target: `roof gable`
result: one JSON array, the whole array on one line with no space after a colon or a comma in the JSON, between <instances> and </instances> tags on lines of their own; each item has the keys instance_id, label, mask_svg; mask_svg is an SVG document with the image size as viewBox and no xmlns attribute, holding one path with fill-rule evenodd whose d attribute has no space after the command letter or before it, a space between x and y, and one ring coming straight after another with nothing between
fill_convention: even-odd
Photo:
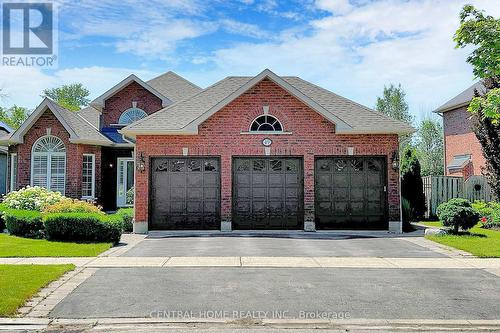
<instances>
[{"instance_id":1,"label":"roof gable","mask_svg":"<svg viewBox=\"0 0 500 333\"><path fill-rule=\"evenodd\" d=\"M137 83L157 97L162 101L162 106L166 106L170 105L174 102L166 97L157 90L150 85L139 78L136 75L132 74L126 78L104 93L92 101L90 105L100 111L101 111L104 106L105 101L110 97L120 91L131 83L135 82Z\"/></svg>"},{"instance_id":2,"label":"roof gable","mask_svg":"<svg viewBox=\"0 0 500 333\"><path fill-rule=\"evenodd\" d=\"M173 102L177 102L185 99L199 92L203 89L175 73L171 71L167 72L146 82Z\"/></svg>"},{"instance_id":3,"label":"roof gable","mask_svg":"<svg viewBox=\"0 0 500 333\"><path fill-rule=\"evenodd\" d=\"M105 145L109 145L112 143L98 131L99 130L86 120L77 114L62 107L48 98L44 98L42 102L19 128L5 140L9 143L20 144L24 142L24 136L29 130L43 114L45 112L50 110L68 133L70 142L75 143Z\"/></svg>"},{"instance_id":4,"label":"roof gable","mask_svg":"<svg viewBox=\"0 0 500 333\"><path fill-rule=\"evenodd\" d=\"M480 81L475 83L471 86L466 89L459 94L448 101L435 110L434 112L439 113L450 111L457 108L468 105L474 96L476 89L480 94L485 92L485 85Z\"/></svg>"}]
</instances>

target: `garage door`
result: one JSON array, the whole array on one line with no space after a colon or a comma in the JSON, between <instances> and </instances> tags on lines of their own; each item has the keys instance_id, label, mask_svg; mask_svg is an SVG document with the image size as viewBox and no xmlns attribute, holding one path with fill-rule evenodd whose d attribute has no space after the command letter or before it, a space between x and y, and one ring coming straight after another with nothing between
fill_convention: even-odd
<instances>
[{"instance_id":1,"label":"garage door","mask_svg":"<svg viewBox=\"0 0 500 333\"><path fill-rule=\"evenodd\" d=\"M384 158L338 157L331 158L317 158L315 162L315 203L316 225L317 229L386 229L388 224L386 220L386 175L386 164Z\"/></svg>"},{"instance_id":2,"label":"garage door","mask_svg":"<svg viewBox=\"0 0 500 333\"><path fill-rule=\"evenodd\" d=\"M303 229L303 174L302 159L298 158L234 158L233 163L233 229Z\"/></svg>"},{"instance_id":3,"label":"garage door","mask_svg":"<svg viewBox=\"0 0 500 333\"><path fill-rule=\"evenodd\" d=\"M220 229L220 164L218 158L153 158L151 168L150 229L202 230L211 229Z\"/></svg>"}]
</instances>

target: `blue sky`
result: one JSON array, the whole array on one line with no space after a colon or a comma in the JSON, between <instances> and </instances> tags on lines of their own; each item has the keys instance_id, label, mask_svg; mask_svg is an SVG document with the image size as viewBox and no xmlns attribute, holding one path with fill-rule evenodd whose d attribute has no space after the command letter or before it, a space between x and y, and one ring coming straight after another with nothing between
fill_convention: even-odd
<instances>
[{"instance_id":1,"label":"blue sky","mask_svg":"<svg viewBox=\"0 0 500 333\"><path fill-rule=\"evenodd\" d=\"M464 3L472 3L495 16L500 15L500 7L497 0L372 0L236 0L232 1L218 0L151 0L147 1L125 0L120 1L100 0L66 1L55 1L58 7L59 29L59 67L54 70L41 70L36 68L0 67L0 88L9 95L0 104L6 106L16 104L33 108L40 102L40 93L44 88L80 81L89 88L93 98L99 95L129 74L134 73L146 80L171 69L204 88L227 75L255 75L267 67L281 75L296 75L370 107L374 106L377 95L381 94L384 84L401 83L406 90L412 113L419 119L431 113L429 112L473 83L471 67L464 62L469 50L456 50L451 38L458 25L458 14Z\"/></svg>"}]
</instances>

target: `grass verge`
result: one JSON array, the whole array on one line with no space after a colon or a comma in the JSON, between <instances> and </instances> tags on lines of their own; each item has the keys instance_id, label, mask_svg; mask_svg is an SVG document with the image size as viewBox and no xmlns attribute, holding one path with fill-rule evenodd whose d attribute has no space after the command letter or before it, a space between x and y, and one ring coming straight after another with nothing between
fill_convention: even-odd
<instances>
[{"instance_id":1,"label":"grass verge","mask_svg":"<svg viewBox=\"0 0 500 333\"><path fill-rule=\"evenodd\" d=\"M68 271L74 269L75 265L0 265L0 316L12 316L16 314L17 309L21 306L42 288L58 278Z\"/></svg>"},{"instance_id":2,"label":"grass verge","mask_svg":"<svg viewBox=\"0 0 500 333\"><path fill-rule=\"evenodd\" d=\"M426 236L426 238L435 242L456 248L470 253L479 257L489 257L500 258L500 231L481 228L479 224L478 224L466 233L462 233L458 235L450 235ZM443 225L439 222L422 222L422 224L433 227L440 227Z\"/></svg>"},{"instance_id":3,"label":"grass verge","mask_svg":"<svg viewBox=\"0 0 500 333\"><path fill-rule=\"evenodd\" d=\"M112 243L83 243L61 242L57 242L39 239L31 239L12 236L4 234L0 234L0 257L91 257L96 256L112 247Z\"/></svg>"}]
</instances>

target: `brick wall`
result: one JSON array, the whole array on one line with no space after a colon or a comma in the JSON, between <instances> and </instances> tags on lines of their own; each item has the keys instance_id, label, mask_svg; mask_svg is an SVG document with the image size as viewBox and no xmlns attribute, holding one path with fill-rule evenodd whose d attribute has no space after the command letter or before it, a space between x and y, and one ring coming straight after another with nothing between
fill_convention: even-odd
<instances>
[{"instance_id":1,"label":"brick wall","mask_svg":"<svg viewBox=\"0 0 500 333\"><path fill-rule=\"evenodd\" d=\"M448 111L443 113L443 121L445 140L445 167L452 161L454 156L458 155L471 154L472 156L472 165L468 166L467 175L481 175L481 169L486 163L482 153L481 146L474 133L472 133L470 115L465 107L456 109L456 110ZM460 176L464 176L463 172L455 170L450 173L447 168L445 171L447 175Z\"/></svg>"},{"instance_id":2,"label":"brick wall","mask_svg":"<svg viewBox=\"0 0 500 333\"><path fill-rule=\"evenodd\" d=\"M392 152L398 149L398 135L336 135L334 125L314 111L269 80L264 80L211 117L200 126L198 135L188 136L138 136L136 146L136 155L144 154L147 163L145 173L136 172L135 220L139 222L148 222L149 174L149 158L155 156L182 156L182 148L187 147L191 156L203 155L220 156L221 162L221 219L231 219L232 156L264 156L263 138L270 137L273 141L270 155L289 156L304 156L304 200L305 222L314 221L314 157L320 155L346 155L348 147L355 147L355 155L375 155L387 157L389 217L392 221L400 221L399 196L399 175L390 166L390 159ZM254 118L263 113L262 106L270 105L269 113L277 117L284 126L284 130L294 134L270 135L239 134L248 131L250 124Z\"/></svg>"},{"instance_id":3,"label":"brick wall","mask_svg":"<svg viewBox=\"0 0 500 333\"><path fill-rule=\"evenodd\" d=\"M117 124L120 116L124 111L132 107L132 102L137 102L137 107L143 110L148 114L154 113L162 108L162 100L135 82L133 82L106 100L105 103L102 114L102 126L106 127L112 124Z\"/></svg>"},{"instance_id":4,"label":"brick wall","mask_svg":"<svg viewBox=\"0 0 500 333\"><path fill-rule=\"evenodd\" d=\"M100 194L101 172L101 147L95 146L76 144L69 143L69 134L54 115L51 111L46 111L34 124L24 137L24 143L9 148L9 153L18 153L18 164L17 189L31 184L31 155L33 144L41 137L47 135L47 128L50 128L50 134L59 138L64 142L66 149L66 187L65 185L66 196L77 198L81 197L82 166L84 153L95 154L96 190L96 195L98 198Z\"/></svg>"}]
</instances>

